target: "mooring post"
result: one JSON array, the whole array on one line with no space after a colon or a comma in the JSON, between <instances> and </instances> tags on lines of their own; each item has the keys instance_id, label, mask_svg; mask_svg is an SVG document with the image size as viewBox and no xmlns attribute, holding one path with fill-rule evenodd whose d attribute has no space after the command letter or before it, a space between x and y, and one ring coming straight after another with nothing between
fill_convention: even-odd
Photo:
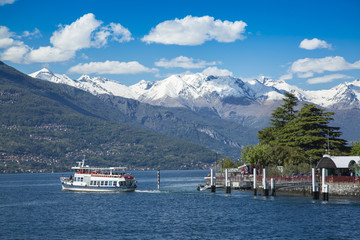
<instances>
[{"instance_id":1,"label":"mooring post","mask_svg":"<svg viewBox=\"0 0 360 240\"><path fill-rule=\"evenodd\" d=\"M319 198L319 187L317 182L316 184L316 181L315 168L312 168L312 196L314 200L318 200Z\"/></svg>"},{"instance_id":2,"label":"mooring post","mask_svg":"<svg viewBox=\"0 0 360 240\"><path fill-rule=\"evenodd\" d=\"M324 167L322 170L322 189L323 201L328 201L329 187L330 186L326 185L326 170Z\"/></svg>"},{"instance_id":3,"label":"mooring post","mask_svg":"<svg viewBox=\"0 0 360 240\"><path fill-rule=\"evenodd\" d=\"M323 187L323 201L328 201L329 199L328 194L329 196L329 185L325 184Z\"/></svg>"},{"instance_id":4,"label":"mooring post","mask_svg":"<svg viewBox=\"0 0 360 240\"><path fill-rule=\"evenodd\" d=\"M214 173L213 169L211 169L211 192L215 192L216 190L215 184Z\"/></svg>"},{"instance_id":5,"label":"mooring post","mask_svg":"<svg viewBox=\"0 0 360 240\"><path fill-rule=\"evenodd\" d=\"M226 193L229 194L231 193L231 185L228 174L228 168L226 168L225 171L225 177L226 189Z\"/></svg>"},{"instance_id":6,"label":"mooring post","mask_svg":"<svg viewBox=\"0 0 360 240\"><path fill-rule=\"evenodd\" d=\"M264 190L263 192L264 196L269 196L269 193L268 184L266 180L266 170L264 167L263 172L263 186Z\"/></svg>"},{"instance_id":7,"label":"mooring post","mask_svg":"<svg viewBox=\"0 0 360 240\"><path fill-rule=\"evenodd\" d=\"M160 189L160 171L158 168L157 175L157 185L159 191Z\"/></svg>"},{"instance_id":8,"label":"mooring post","mask_svg":"<svg viewBox=\"0 0 360 240\"><path fill-rule=\"evenodd\" d=\"M275 196L275 191L276 193L275 188L275 178L271 178L271 196Z\"/></svg>"},{"instance_id":9,"label":"mooring post","mask_svg":"<svg viewBox=\"0 0 360 240\"><path fill-rule=\"evenodd\" d=\"M254 168L253 173L253 182L254 196L258 195L257 194L257 170L258 169Z\"/></svg>"}]
</instances>

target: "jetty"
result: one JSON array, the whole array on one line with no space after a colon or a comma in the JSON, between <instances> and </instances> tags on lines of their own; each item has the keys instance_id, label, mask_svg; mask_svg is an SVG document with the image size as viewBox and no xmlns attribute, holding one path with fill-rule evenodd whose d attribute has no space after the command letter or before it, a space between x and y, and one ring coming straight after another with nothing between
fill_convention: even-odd
<instances>
[{"instance_id":1,"label":"jetty","mask_svg":"<svg viewBox=\"0 0 360 240\"><path fill-rule=\"evenodd\" d=\"M254 191L254 194L271 195L278 193L300 194L306 196L315 196L320 194L318 193L326 194L327 198L333 196L360 197L360 177L356 176L341 176L327 175L329 171L325 168L321 169L321 173L315 173L315 167L311 175L272 176L266 176L266 172L265 169L260 170L252 169L248 171L245 171L241 168L230 168L228 169L221 169L218 171L205 177L205 185L202 189L211 189L214 193L216 189L226 190L228 194L232 190L245 190ZM211 186L215 186L212 190Z\"/></svg>"}]
</instances>

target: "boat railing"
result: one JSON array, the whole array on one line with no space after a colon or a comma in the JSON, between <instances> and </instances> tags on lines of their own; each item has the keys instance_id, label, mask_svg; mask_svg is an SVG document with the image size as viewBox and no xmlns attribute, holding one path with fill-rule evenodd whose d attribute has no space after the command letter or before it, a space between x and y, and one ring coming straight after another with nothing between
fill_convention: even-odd
<instances>
[{"instance_id":1,"label":"boat railing","mask_svg":"<svg viewBox=\"0 0 360 240\"><path fill-rule=\"evenodd\" d=\"M101 177L116 178L121 178L124 176L122 175L105 175L100 173L98 174L91 174L92 177Z\"/></svg>"}]
</instances>

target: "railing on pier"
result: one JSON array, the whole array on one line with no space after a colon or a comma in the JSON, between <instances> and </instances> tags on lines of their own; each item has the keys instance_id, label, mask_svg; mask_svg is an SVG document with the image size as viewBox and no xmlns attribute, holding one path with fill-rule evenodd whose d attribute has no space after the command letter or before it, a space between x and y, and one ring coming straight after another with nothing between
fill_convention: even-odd
<instances>
[{"instance_id":1,"label":"railing on pier","mask_svg":"<svg viewBox=\"0 0 360 240\"><path fill-rule=\"evenodd\" d=\"M267 176L267 181L270 182L271 178L274 178L276 183L307 183L312 182L312 176L310 175L294 175L292 176ZM360 177L352 176L327 176L326 178L326 182L329 183L349 183L360 184ZM252 182L253 180L253 175L244 175L237 173L229 173L229 180L232 182ZM217 173L216 175L216 179L217 183L224 183L225 181L225 174L223 173ZM262 182L262 175L257 175L257 180L258 182ZM317 182L321 182L321 177L317 175L316 180Z\"/></svg>"},{"instance_id":2,"label":"railing on pier","mask_svg":"<svg viewBox=\"0 0 360 240\"><path fill-rule=\"evenodd\" d=\"M231 182L236 182L251 181L253 180L252 175L242 175L238 174L238 175L231 173L229 173L229 177L228 177ZM225 175L223 174L218 175L217 173L216 177L216 181L219 182L225 182Z\"/></svg>"},{"instance_id":3,"label":"railing on pier","mask_svg":"<svg viewBox=\"0 0 360 240\"><path fill-rule=\"evenodd\" d=\"M271 178L275 178L276 183L287 182L310 182L312 181L312 177L311 175L309 176L268 176L267 179L269 182ZM360 184L360 177L352 176L326 176L326 182L331 183L349 183ZM316 181L318 182L322 181L320 176L316 176ZM262 180L262 176L257 176L257 181L261 182Z\"/></svg>"},{"instance_id":4,"label":"railing on pier","mask_svg":"<svg viewBox=\"0 0 360 240\"><path fill-rule=\"evenodd\" d=\"M352 176L327 176L326 178L326 182L333 183L349 183L360 184L360 177Z\"/></svg>"},{"instance_id":5,"label":"railing on pier","mask_svg":"<svg viewBox=\"0 0 360 240\"><path fill-rule=\"evenodd\" d=\"M270 181L271 178L274 178L276 183L289 182L311 182L312 180L312 176L267 176L267 181ZM262 176L260 175L261 176L257 176L257 181L261 182L262 180Z\"/></svg>"}]
</instances>

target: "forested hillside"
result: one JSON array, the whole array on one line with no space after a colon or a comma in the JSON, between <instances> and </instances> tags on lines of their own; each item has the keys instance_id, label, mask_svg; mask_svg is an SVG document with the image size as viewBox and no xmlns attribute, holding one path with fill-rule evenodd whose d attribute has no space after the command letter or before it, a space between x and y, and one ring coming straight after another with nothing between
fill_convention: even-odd
<instances>
[{"instance_id":1,"label":"forested hillside","mask_svg":"<svg viewBox=\"0 0 360 240\"><path fill-rule=\"evenodd\" d=\"M14 172L62 170L67 170L79 160L86 158L87 164L108 166L113 165L120 165L137 168L164 168L168 169L181 168L199 168L214 161L214 153L203 147L181 140L156 134L152 132L122 124L113 120L117 118L126 121L127 117L90 94L68 86L59 85L31 78L0 62L0 172ZM112 120L107 117L109 111L112 111Z\"/></svg>"}]
</instances>

